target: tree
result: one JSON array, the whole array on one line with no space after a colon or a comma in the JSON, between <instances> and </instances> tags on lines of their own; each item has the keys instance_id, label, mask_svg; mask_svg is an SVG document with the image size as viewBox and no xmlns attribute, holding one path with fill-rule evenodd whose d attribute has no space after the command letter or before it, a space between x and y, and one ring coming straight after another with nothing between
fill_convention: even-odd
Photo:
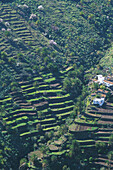
<instances>
[{"instance_id":1,"label":"tree","mask_svg":"<svg viewBox=\"0 0 113 170\"><path fill-rule=\"evenodd\" d=\"M30 159L33 164L34 166L34 164L37 159L37 155L35 154L36 153L32 154Z\"/></svg>"},{"instance_id":2,"label":"tree","mask_svg":"<svg viewBox=\"0 0 113 170\"><path fill-rule=\"evenodd\" d=\"M106 151L106 144L103 142L100 142L96 143L96 146L98 153L105 153Z\"/></svg>"},{"instance_id":3,"label":"tree","mask_svg":"<svg viewBox=\"0 0 113 170\"><path fill-rule=\"evenodd\" d=\"M76 156L74 157L79 156L80 152L80 149L79 144L76 140L72 140L72 144L70 146L70 152L69 153L70 157L74 156Z\"/></svg>"},{"instance_id":4,"label":"tree","mask_svg":"<svg viewBox=\"0 0 113 170\"><path fill-rule=\"evenodd\" d=\"M3 59L3 60L7 58L7 54L4 50L2 53L1 51L1 59Z\"/></svg>"},{"instance_id":5,"label":"tree","mask_svg":"<svg viewBox=\"0 0 113 170\"><path fill-rule=\"evenodd\" d=\"M67 170L68 169L67 165L64 165L62 169L63 170Z\"/></svg>"},{"instance_id":6,"label":"tree","mask_svg":"<svg viewBox=\"0 0 113 170\"><path fill-rule=\"evenodd\" d=\"M113 147L113 135L110 135L109 139L109 143L110 147Z\"/></svg>"},{"instance_id":7,"label":"tree","mask_svg":"<svg viewBox=\"0 0 113 170\"><path fill-rule=\"evenodd\" d=\"M42 170L49 170L50 168L49 169L49 164L47 160L45 158L42 163Z\"/></svg>"},{"instance_id":8,"label":"tree","mask_svg":"<svg viewBox=\"0 0 113 170\"><path fill-rule=\"evenodd\" d=\"M10 31L5 31L4 33L6 37L9 37L10 35Z\"/></svg>"},{"instance_id":9,"label":"tree","mask_svg":"<svg viewBox=\"0 0 113 170\"><path fill-rule=\"evenodd\" d=\"M22 158L20 161L20 166L23 164L27 164L27 159L26 158Z\"/></svg>"},{"instance_id":10,"label":"tree","mask_svg":"<svg viewBox=\"0 0 113 170\"><path fill-rule=\"evenodd\" d=\"M111 169L111 165L110 161L113 160L113 151L110 151L107 156L109 160L108 165L109 163L109 170Z\"/></svg>"},{"instance_id":11,"label":"tree","mask_svg":"<svg viewBox=\"0 0 113 170\"><path fill-rule=\"evenodd\" d=\"M53 155L51 158L52 163L56 163L57 161L57 156Z\"/></svg>"}]
</instances>

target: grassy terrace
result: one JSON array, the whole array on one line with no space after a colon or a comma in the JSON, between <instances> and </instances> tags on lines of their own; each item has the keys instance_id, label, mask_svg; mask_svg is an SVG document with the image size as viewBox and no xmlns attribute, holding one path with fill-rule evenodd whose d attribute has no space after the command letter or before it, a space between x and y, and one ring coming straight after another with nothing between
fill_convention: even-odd
<instances>
[{"instance_id":1,"label":"grassy terrace","mask_svg":"<svg viewBox=\"0 0 113 170\"><path fill-rule=\"evenodd\" d=\"M49 83L55 81L56 79L54 76L53 78L45 79L44 82Z\"/></svg>"},{"instance_id":2,"label":"grassy terrace","mask_svg":"<svg viewBox=\"0 0 113 170\"><path fill-rule=\"evenodd\" d=\"M70 95L69 94L65 94L67 95L59 96L49 97L49 99L60 99L70 97Z\"/></svg>"},{"instance_id":3,"label":"grassy terrace","mask_svg":"<svg viewBox=\"0 0 113 170\"><path fill-rule=\"evenodd\" d=\"M73 113L73 111L69 111L71 112L67 112L56 114L57 117L61 116L63 118L64 117L66 117ZM66 119L64 119L64 120L65 120ZM62 120L63 120L63 119L62 119Z\"/></svg>"},{"instance_id":4,"label":"grassy terrace","mask_svg":"<svg viewBox=\"0 0 113 170\"><path fill-rule=\"evenodd\" d=\"M7 106L7 111L9 111L9 114L3 119L5 120L7 125L12 127L12 129L20 129L26 132L19 135L22 137L29 136L29 135L37 133L37 130L32 130L31 132L27 132L27 126L31 123L32 127L36 125L37 123L41 123L41 125L44 131L49 131L54 130L54 129L59 127L58 125L59 121L56 121L55 115L56 117L63 116L67 116L73 112L71 111L65 111L69 109L73 110L72 100L67 100L70 95L68 94L60 96L56 96L59 95L57 94L62 92L62 86L59 85L56 90L53 86L53 89L46 89L50 87L49 86L48 84L52 84L53 85L56 80L52 73L45 74L41 73L41 77L34 77L32 81L20 82L19 83L22 90L22 93L26 93L27 95L28 96L33 96L33 98L31 97L27 101L29 105L29 102L31 106L35 106L32 104L36 102L41 104L42 100L49 100L47 99L49 98L45 97L34 98L34 94L38 94L43 96L46 92L50 97L53 92L55 96L53 98L49 97L50 104L50 108L51 106L53 108L52 112L57 112L57 114L55 113L53 114L49 113L48 109L41 109L41 112L46 116L42 119L37 119L35 115L35 119L33 116L37 112L35 110L26 108L22 109L13 109L12 105ZM29 40L33 40L33 38L31 34L27 28L23 19L18 18L19 15L16 16L16 11L12 11L11 7L6 8L5 6L6 11L3 15L4 21L8 21L11 25L11 28L14 32L17 37L17 35L21 37L23 38L21 39L26 39L26 43ZM13 95L13 100L17 101L18 102L20 100L22 104L21 96L20 95L17 99L16 95L18 94ZM12 100L12 98L8 98L1 100L0 99L0 103L13 101ZM1 41L2 50L6 49L7 43L5 47L3 40ZM34 82L38 82L38 84L35 88L33 85ZM57 107L61 106L62 108L55 109L55 105ZM12 12L12 13L9 18L9 16L8 11ZM58 155L62 154L64 152L59 152ZM54 99L58 101L56 102L57 101L52 102ZM28 116L31 114L32 118ZM40 90L34 90L38 88ZM61 113L60 112L66 112L64 113L59 114ZM68 72L68 69L65 71ZM62 119L62 121L64 120L66 119ZM33 89L33 92L29 92L32 91Z\"/></svg>"},{"instance_id":5,"label":"grassy terrace","mask_svg":"<svg viewBox=\"0 0 113 170\"><path fill-rule=\"evenodd\" d=\"M37 91L36 90L36 88L34 87L27 87L29 88L25 88L21 91L24 93L28 93Z\"/></svg>"},{"instance_id":6,"label":"grassy terrace","mask_svg":"<svg viewBox=\"0 0 113 170\"><path fill-rule=\"evenodd\" d=\"M64 151L52 152L48 155L50 155L53 156L51 155L60 156L66 153L68 151L66 150L62 150Z\"/></svg>"},{"instance_id":7,"label":"grassy terrace","mask_svg":"<svg viewBox=\"0 0 113 170\"><path fill-rule=\"evenodd\" d=\"M15 110L10 112L12 113L10 113L6 116L5 117L6 120L10 118L9 117L12 119L13 118L14 120L14 117L18 116L22 116L24 114L32 115L36 114L36 111L32 109L19 109ZM12 117L11 118L11 116L12 116Z\"/></svg>"},{"instance_id":8,"label":"grassy terrace","mask_svg":"<svg viewBox=\"0 0 113 170\"><path fill-rule=\"evenodd\" d=\"M27 121L28 119L28 117L26 116L21 116L21 117L11 121L7 121L6 124L9 125L15 123L24 122L22 121ZM5 117L4 120L7 120Z\"/></svg>"},{"instance_id":9,"label":"grassy terrace","mask_svg":"<svg viewBox=\"0 0 113 170\"><path fill-rule=\"evenodd\" d=\"M62 71L60 71L60 73L65 74L72 70L73 69L72 65L71 67L66 68L66 70Z\"/></svg>"},{"instance_id":10,"label":"grassy terrace","mask_svg":"<svg viewBox=\"0 0 113 170\"><path fill-rule=\"evenodd\" d=\"M67 101L59 103L51 103L49 104L50 108L51 106L55 107L53 106L58 106L58 107L63 105L73 103L73 102L74 101L70 100L68 101Z\"/></svg>"},{"instance_id":11,"label":"grassy terrace","mask_svg":"<svg viewBox=\"0 0 113 170\"><path fill-rule=\"evenodd\" d=\"M43 131L46 131L44 132L54 130L58 128L59 128L59 126L55 126L55 127L44 128Z\"/></svg>"},{"instance_id":12,"label":"grassy terrace","mask_svg":"<svg viewBox=\"0 0 113 170\"><path fill-rule=\"evenodd\" d=\"M0 99L0 103L7 102L11 102L12 98L8 97L6 98L5 98L1 100Z\"/></svg>"},{"instance_id":13,"label":"grassy terrace","mask_svg":"<svg viewBox=\"0 0 113 170\"><path fill-rule=\"evenodd\" d=\"M44 99L46 100L48 98L44 97L38 97L40 98L36 98L27 100L27 102L38 102Z\"/></svg>"},{"instance_id":14,"label":"grassy terrace","mask_svg":"<svg viewBox=\"0 0 113 170\"><path fill-rule=\"evenodd\" d=\"M20 137L23 137L32 136L30 135L34 136L39 132L36 130L32 130L34 131L23 132L25 133L20 134Z\"/></svg>"},{"instance_id":15,"label":"grassy terrace","mask_svg":"<svg viewBox=\"0 0 113 170\"><path fill-rule=\"evenodd\" d=\"M28 124L26 123L21 123L15 126L12 126L12 129L16 129L20 127L21 127L21 128L26 126Z\"/></svg>"},{"instance_id":16,"label":"grassy terrace","mask_svg":"<svg viewBox=\"0 0 113 170\"><path fill-rule=\"evenodd\" d=\"M32 79L35 81L44 80L40 77L36 77Z\"/></svg>"},{"instance_id":17,"label":"grassy terrace","mask_svg":"<svg viewBox=\"0 0 113 170\"><path fill-rule=\"evenodd\" d=\"M95 143L95 140L91 139L86 139L88 140L77 140L77 142L78 142L82 145L83 143L83 146L86 142L86 145L91 143Z\"/></svg>"},{"instance_id":18,"label":"grassy terrace","mask_svg":"<svg viewBox=\"0 0 113 170\"><path fill-rule=\"evenodd\" d=\"M26 84L28 85L22 85L21 88L23 89L28 88L32 86L31 84Z\"/></svg>"},{"instance_id":19,"label":"grassy terrace","mask_svg":"<svg viewBox=\"0 0 113 170\"><path fill-rule=\"evenodd\" d=\"M73 110L74 105L71 105L71 106L60 108L55 109L57 108L53 109L51 109L53 112L58 111L62 111L66 109L71 109L72 108Z\"/></svg>"},{"instance_id":20,"label":"grassy terrace","mask_svg":"<svg viewBox=\"0 0 113 170\"><path fill-rule=\"evenodd\" d=\"M84 120L80 119L76 119L75 122L75 123L87 125L91 125L91 126L95 125L95 121L93 120L86 121L84 118Z\"/></svg>"},{"instance_id":21,"label":"grassy terrace","mask_svg":"<svg viewBox=\"0 0 113 170\"><path fill-rule=\"evenodd\" d=\"M53 93L62 92L62 89L57 89L53 90L42 90L31 93L26 94L28 95L41 94L46 93L44 92L49 93Z\"/></svg>"}]
</instances>

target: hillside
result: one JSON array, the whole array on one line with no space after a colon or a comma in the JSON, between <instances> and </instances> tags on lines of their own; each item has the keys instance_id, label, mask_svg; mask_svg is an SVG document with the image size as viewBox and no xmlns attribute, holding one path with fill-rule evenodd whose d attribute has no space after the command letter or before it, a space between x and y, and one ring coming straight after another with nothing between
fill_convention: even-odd
<instances>
[{"instance_id":1,"label":"hillside","mask_svg":"<svg viewBox=\"0 0 113 170\"><path fill-rule=\"evenodd\" d=\"M102 58L99 63L102 67L110 68L111 72L113 71L113 45L112 47L108 49L105 55L106 56Z\"/></svg>"},{"instance_id":2,"label":"hillside","mask_svg":"<svg viewBox=\"0 0 113 170\"><path fill-rule=\"evenodd\" d=\"M5 1L0 2L0 88L0 169L4 170L31 169L40 169L62 170L66 169L70 170L79 169L99 169L103 167L108 168L113 168L113 163L112 158L108 156L112 150L112 137L113 125L112 120L113 104L112 97L113 91L97 84L92 84L92 80L97 74L112 75L112 46L113 30L112 1L82 0L78 1L52 0L54 1L46 0L16 0L14 1ZM100 107L93 105L91 95L96 92L99 88L110 91L106 97L106 101L104 106Z\"/></svg>"}]
</instances>

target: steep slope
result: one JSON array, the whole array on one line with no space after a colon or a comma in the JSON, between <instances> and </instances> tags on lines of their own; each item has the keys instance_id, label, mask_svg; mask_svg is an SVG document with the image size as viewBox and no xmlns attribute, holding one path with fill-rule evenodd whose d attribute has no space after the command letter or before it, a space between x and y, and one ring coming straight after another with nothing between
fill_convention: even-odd
<instances>
[{"instance_id":1,"label":"steep slope","mask_svg":"<svg viewBox=\"0 0 113 170\"><path fill-rule=\"evenodd\" d=\"M85 113L85 104L84 100L87 95L85 86L88 81L85 75L85 70L98 63L105 53L110 44L112 37L112 1L82 1L78 2L72 1L52 1L47 0L43 1L29 0L19 1L17 0L12 3L1 3L0 10L0 70L0 143L0 166L5 169L18 169L21 164L21 158L28 156L29 160L32 164L27 163L24 165L30 168L36 168L38 163L39 168L45 165L44 159L47 159L51 168L54 168L54 162L56 159L56 169L63 169L64 165L73 169L94 168L92 167L100 168L108 160L104 154L99 155L95 149L96 143L103 141L107 147L112 128L112 103L106 103L106 108L96 108L96 112L89 107ZM39 162L33 158L34 150L36 155L38 153Z\"/></svg>"}]
</instances>

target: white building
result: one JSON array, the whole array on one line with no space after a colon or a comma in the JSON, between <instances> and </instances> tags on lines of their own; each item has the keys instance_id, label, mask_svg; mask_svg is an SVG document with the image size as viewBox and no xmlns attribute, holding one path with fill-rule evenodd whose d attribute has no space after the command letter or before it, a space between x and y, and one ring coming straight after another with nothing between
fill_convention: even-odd
<instances>
[{"instance_id":1,"label":"white building","mask_svg":"<svg viewBox=\"0 0 113 170\"><path fill-rule=\"evenodd\" d=\"M104 78L103 75L97 75L98 79L96 82L98 82L100 84L98 85L103 84L108 87L109 87L113 86L113 82L109 81L110 80L105 80L105 76Z\"/></svg>"},{"instance_id":2,"label":"white building","mask_svg":"<svg viewBox=\"0 0 113 170\"><path fill-rule=\"evenodd\" d=\"M105 79L106 78L102 76L104 75L97 75L99 84L102 84Z\"/></svg>"},{"instance_id":3,"label":"white building","mask_svg":"<svg viewBox=\"0 0 113 170\"><path fill-rule=\"evenodd\" d=\"M105 80L104 79L103 84L104 84L108 87L109 87L113 86L113 82Z\"/></svg>"},{"instance_id":4,"label":"white building","mask_svg":"<svg viewBox=\"0 0 113 170\"><path fill-rule=\"evenodd\" d=\"M99 104L97 105L102 106L104 104L105 100L105 98L96 98L93 100L93 104Z\"/></svg>"}]
</instances>

